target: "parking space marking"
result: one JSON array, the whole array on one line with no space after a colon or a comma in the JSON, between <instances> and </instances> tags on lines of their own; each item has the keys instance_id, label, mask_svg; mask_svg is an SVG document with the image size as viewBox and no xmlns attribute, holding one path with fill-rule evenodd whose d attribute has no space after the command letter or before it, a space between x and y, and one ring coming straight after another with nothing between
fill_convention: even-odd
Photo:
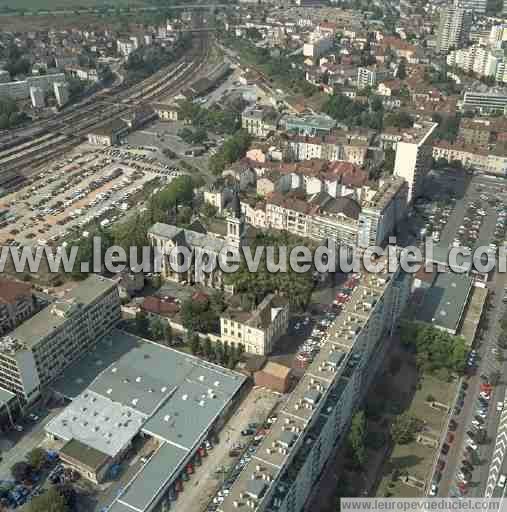
<instances>
[{"instance_id":1,"label":"parking space marking","mask_svg":"<svg viewBox=\"0 0 507 512\"><path fill-rule=\"evenodd\" d=\"M493 454L492 461L490 466L485 494L485 498L491 498L497 483L500 470L502 466L506 451L507 445L507 397L504 395L504 406L500 417L499 426L495 443L495 448Z\"/></svg>"}]
</instances>

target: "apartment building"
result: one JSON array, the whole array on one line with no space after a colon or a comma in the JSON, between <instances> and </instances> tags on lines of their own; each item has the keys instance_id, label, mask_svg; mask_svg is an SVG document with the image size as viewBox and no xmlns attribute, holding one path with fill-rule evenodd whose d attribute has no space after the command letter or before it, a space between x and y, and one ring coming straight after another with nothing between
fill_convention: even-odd
<instances>
[{"instance_id":1,"label":"apartment building","mask_svg":"<svg viewBox=\"0 0 507 512\"><path fill-rule=\"evenodd\" d=\"M443 159L449 162L458 161L467 169L474 169L483 172L503 176L507 176L507 156L502 145L498 147L494 146L490 148L482 146L473 146L465 144L451 144L444 141L439 141L433 148L433 158L436 160Z\"/></svg>"},{"instance_id":2,"label":"apartment building","mask_svg":"<svg viewBox=\"0 0 507 512\"><path fill-rule=\"evenodd\" d=\"M58 106L63 107L69 100L70 96L69 87L68 83L60 82L54 83L54 91L55 97L57 101Z\"/></svg>"},{"instance_id":3,"label":"apartment building","mask_svg":"<svg viewBox=\"0 0 507 512\"><path fill-rule=\"evenodd\" d=\"M55 73L46 75L34 76L28 77L26 80L20 81L0 83L0 96L8 96L15 100L30 99L30 88L32 87L41 89L45 94L52 88L54 83L59 82L64 82L66 79L64 73Z\"/></svg>"},{"instance_id":4,"label":"apartment building","mask_svg":"<svg viewBox=\"0 0 507 512\"><path fill-rule=\"evenodd\" d=\"M456 2L452 5L440 9L440 18L437 39L437 50L445 53L452 49L458 48L464 44L467 39L472 20L470 13L465 10L459 3Z\"/></svg>"},{"instance_id":5,"label":"apartment building","mask_svg":"<svg viewBox=\"0 0 507 512\"><path fill-rule=\"evenodd\" d=\"M310 220L312 215L318 211L319 206L311 201L305 199L296 193L282 194L274 192L267 198L266 207L266 221L267 227L288 232L301 237L307 237L310 230Z\"/></svg>"},{"instance_id":6,"label":"apartment building","mask_svg":"<svg viewBox=\"0 0 507 512\"><path fill-rule=\"evenodd\" d=\"M26 320L11 333L0 341L0 386L16 394L24 402L32 402L38 398L45 387L62 373L66 367L93 347L96 342L106 335L121 317L120 302L116 283L93 274L73 289L64 299L56 301L38 313Z\"/></svg>"},{"instance_id":7,"label":"apartment building","mask_svg":"<svg viewBox=\"0 0 507 512\"><path fill-rule=\"evenodd\" d=\"M357 243L359 247L364 248L375 246L383 246L387 241L389 236L393 235L398 224L407 215L408 195L408 186L406 182L403 178L393 176L385 180L381 180L378 190L374 193L373 197L369 198L363 203L361 211L358 217L358 236Z\"/></svg>"},{"instance_id":8,"label":"apartment building","mask_svg":"<svg viewBox=\"0 0 507 512\"><path fill-rule=\"evenodd\" d=\"M408 201L411 202L419 196L423 192L424 179L431 167L433 133L438 125L437 123L424 122L420 123L416 123L412 129L408 129L402 133L403 137L396 145L396 154L394 172L394 176L399 176L406 180L408 184Z\"/></svg>"},{"instance_id":9,"label":"apartment building","mask_svg":"<svg viewBox=\"0 0 507 512\"><path fill-rule=\"evenodd\" d=\"M289 306L286 299L269 293L253 311L246 311L235 308L228 308L220 318L220 331L222 341L234 345L242 344L246 352L261 355L270 354L279 338L287 333L289 318Z\"/></svg>"},{"instance_id":10,"label":"apartment building","mask_svg":"<svg viewBox=\"0 0 507 512\"><path fill-rule=\"evenodd\" d=\"M358 67L357 74L357 87L361 89L368 87L375 87L379 82L393 78L391 70L387 68L378 66L371 66L367 67Z\"/></svg>"},{"instance_id":11,"label":"apartment building","mask_svg":"<svg viewBox=\"0 0 507 512\"><path fill-rule=\"evenodd\" d=\"M278 121L282 116L272 108L265 108L256 106L252 106L246 108L242 113L241 119L242 127L245 130L252 136L260 138L265 138L271 133L277 131Z\"/></svg>"},{"instance_id":12,"label":"apartment building","mask_svg":"<svg viewBox=\"0 0 507 512\"><path fill-rule=\"evenodd\" d=\"M22 322L30 317L34 311L34 299L32 293L31 285L27 283L6 279L0 279L0 336L13 329Z\"/></svg>"},{"instance_id":13,"label":"apartment building","mask_svg":"<svg viewBox=\"0 0 507 512\"><path fill-rule=\"evenodd\" d=\"M334 43L334 39L327 34L318 31L310 34L307 41L303 44L303 56L312 59L317 59L321 56L328 52L332 49Z\"/></svg>"},{"instance_id":14,"label":"apartment building","mask_svg":"<svg viewBox=\"0 0 507 512\"><path fill-rule=\"evenodd\" d=\"M337 448L345 441L352 417L366 394L390 347L390 337L409 295L410 279L406 274L397 271L392 274L383 273L375 274L362 273L362 278L342 312L330 327L325 338L326 342L279 412L277 420L271 425L270 431L246 465L219 507L219 512L235 512L239 509L252 510L259 512L274 510L281 512L299 512L303 509L327 462Z\"/></svg>"},{"instance_id":15,"label":"apartment building","mask_svg":"<svg viewBox=\"0 0 507 512\"><path fill-rule=\"evenodd\" d=\"M491 92L487 91L466 91L461 106L462 110L467 111L474 111L485 114L496 112L505 112L507 105L507 93L503 91L495 91Z\"/></svg>"},{"instance_id":16,"label":"apartment building","mask_svg":"<svg viewBox=\"0 0 507 512\"><path fill-rule=\"evenodd\" d=\"M478 45L470 46L472 47L451 51L447 57L447 64L452 67L456 66L466 72L473 72L479 76L484 77L491 77L500 82L504 82L505 70L505 60L502 50L491 49Z\"/></svg>"},{"instance_id":17,"label":"apartment building","mask_svg":"<svg viewBox=\"0 0 507 512\"><path fill-rule=\"evenodd\" d=\"M30 87L29 91L30 93L30 97L32 105L32 107L37 109L39 108L43 108L45 105L46 101L46 97L44 91L39 87Z\"/></svg>"}]
</instances>

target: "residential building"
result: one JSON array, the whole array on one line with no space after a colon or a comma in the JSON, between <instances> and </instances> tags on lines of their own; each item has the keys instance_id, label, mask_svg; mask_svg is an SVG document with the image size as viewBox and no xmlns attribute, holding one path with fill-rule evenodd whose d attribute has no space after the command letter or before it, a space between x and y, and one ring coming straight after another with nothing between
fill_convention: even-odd
<instances>
[{"instance_id":1,"label":"residential building","mask_svg":"<svg viewBox=\"0 0 507 512\"><path fill-rule=\"evenodd\" d=\"M0 336L11 330L18 325L29 318L34 312L34 300L30 284L8 279L0 278Z\"/></svg>"},{"instance_id":2,"label":"residential building","mask_svg":"<svg viewBox=\"0 0 507 512\"><path fill-rule=\"evenodd\" d=\"M403 178L394 176L385 180L381 180L378 187L373 196L363 202L361 210L358 217L358 246L364 248L378 246L383 246L388 241L388 237L396 233L396 228L407 213L408 195L408 186L406 182Z\"/></svg>"},{"instance_id":3,"label":"residential building","mask_svg":"<svg viewBox=\"0 0 507 512\"><path fill-rule=\"evenodd\" d=\"M486 14L487 0L460 0L462 7L467 11L473 12L475 14Z\"/></svg>"},{"instance_id":4,"label":"residential building","mask_svg":"<svg viewBox=\"0 0 507 512\"><path fill-rule=\"evenodd\" d=\"M68 83L64 82L56 82L54 85L54 91L55 97L57 101L58 106L62 107L68 103L70 95Z\"/></svg>"},{"instance_id":5,"label":"residential building","mask_svg":"<svg viewBox=\"0 0 507 512\"><path fill-rule=\"evenodd\" d=\"M136 46L135 41L134 41L130 39L119 39L117 42L117 50L123 57L127 57L136 50Z\"/></svg>"},{"instance_id":6,"label":"residential building","mask_svg":"<svg viewBox=\"0 0 507 512\"><path fill-rule=\"evenodd\" d=\"M84 354L99 340L109 332L121 316L119 295L116 284L112 281L93 274L71 290L64 299L56 301L26 320L0 342L0 386L18 395L22 401L30 403L37 399L41 393L54 379L58 378L64 369Z\"/></svg>"},{"instance_id":7,"label":"residential building","mask_svg":"<svg viewBox=\"0 0 507 512\"><path fill-rule=\"evenodd\" d=\"M482 113L505 112L507 105L507 93L502 91L495 92L483 91L485 92L477 91L465 91L462 106L462 110L467 111L477 111Z\"/></svg>"},{"instance_id":8,"label":"residential building","mask_svg":"<svg viewBox=\"0 0 507 512\"><path fill-rule=\"evenodd\" d=\"M37 87L42 89L46 94L52 87L55 82L65 82L65 75L62 73L57 73L55 74L51 74L28 77L26 80L12 82L0 83L0 96L8 96L15 100L30 99L30 87Z\"/></svg>"},{"instance_id":9,"label":"residential building","mask_svg":"<svg viewBox=\"0 0 507 512\"><path fill-rule=\"evenodd\" d=\"M408 129L404 132L403 137L396 145L396 152L394 172L394 176L399 176L406 180L408 184L408 199L409 203L416 199L423 191L424 179L431 167L432 159L432 147L433 133L438 125L437 123L423 122L415 124L412 129Z\"/></svg>"},{"instance_id":10,"label":"residential building","mask_svg":"<svg viewBox=\"0 0 507 512\"><path fill-rule=\"evenodd\" d=\"M371 66L367 67L358 67L357 74L357 87L361 89L363 88L370 87L375 88L377 84L381 81L385 80L389 80L392 76L392 72L388 68L376 66Z\"/></svg>"},{"instance_id":11,"label":"residential building","mask_svg":"<svg viewBox=\"0 0 507 512\"><path fill-rule=\"evenodd\" d=\"M315 60L321 56L328 52L332 49L334 43L334 39L328 34L324 34L319 31L310 33L307 41L303 45L303 56Z\"/></svg>"},{"instance_id":12,"label":"residential building","mask_svg":"<svg viewBox=\"0 0 507 512\"><path fill-rule=\"evenodd\" d=\"M458 48L465 43L471 24L471 18L470 13L465 10L459 3L454 4L440 9L440 18L437 39L437 50L441 52L448 52L449 50Z\"/></svg>"},{"instance_id":13,"label":"residential building","mask_svg":"<svg viewBox=\"0 0 507 512\"><path fill-rule=\"evenodd\" d=\"M398 271L392 274L362 274L362 278L342 312L327 331L324 345L279 411L277 419L271 426L269 432L245 466L218 508L219 512L234 512L242 507L262 512L275 509L281 512L300 512L305 506L316 485L327 462L345 442L353 414L357 411L371 384L391 347L390 338L404 305L408 299L410 288L410 277Z\"/></svg>"},{"instance_id":14,"label":"residential building","mask_svg":"<svg viewBox=\"0 0 507 512\"><path fill-rule=\"evenodd\" d=\"M254 105L246 108L242 113L241 120L242 128L255 137L264 138L268 136L271 133L277 131L278 122L281 116L278 112L271 108L260 107Z\"/></svg>"},{"instance_id":15,"label":"residential building","mask_svg":"<svg viewBox=\"0 0 507 512\"><path fill-rule=\"evenodd\" d=\"M242 344L246 352L261 355L266 355L271 353L280 337L287 333L289 318L289 307L287 299L269 293L253 311L245 311L239 308L230 307L220 316L220 333L222 341L235 345Z\"/></svg>"},{"instance_id":16,"label":"residential building","mask_svg":"<svg viewBox=\"0 0 507 512\"><path fill-rule=\"evenodd\" d=\"M45 106L46 100L45 93L42 88L38 87L30 87L30 97L33 108L44 108Z\"/></svg>"}]
</instances>

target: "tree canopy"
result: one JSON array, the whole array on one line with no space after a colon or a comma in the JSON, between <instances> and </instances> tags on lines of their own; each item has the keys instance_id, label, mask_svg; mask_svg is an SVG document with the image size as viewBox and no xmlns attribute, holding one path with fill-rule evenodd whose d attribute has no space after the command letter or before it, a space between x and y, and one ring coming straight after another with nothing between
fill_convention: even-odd
<instances>
[{"instance_id":1,"label":"tree canopy","mask_svg":"<svg viewBox=\"0 0 507 512\"><path fill-rule=\"evenodd\" d=\"M28 512L69 512L70 508L67 503L66 497L56 487L52 487L46 492L33 498L29 505Z\"/></svg>"},{"instance_id":2,"label":"tree canopy","mask_svg":"<svg viewBox=\"0 0 507 512\"><path fill-rule=\"evenodd\" d=\"M402 343L414 349L417 355L417 364L422 371L434 372L442 369L462 374L465 368L465 363L467 351L464 338L460 336L454 336L446 332L427 324L416 322L406 322L402 324L401 335Z\"/></svg>"},{"instance_id":3,"label":"tree canopy","mask_svg":"<svg viewBox=\"0 0 507 512\"><path fill-rule=\"evenodd\" d=\"M210 158L209 165L211 171L215 174L219 174L224 170L226 166L238 160L244 156L250 145L251 141L250 135L245 131L239 129L232 137L228 138L217 152L217 153Z\"/></svg>"},{"instance_id":4,"label":"tree canopy","mask_svg":"<svg viewBox=\"0 0 507 512\"><path fill-rule=\"evenodd\" d=\"M8 129L13 127L20 123L24 118L24 114L20 113L17 105L15 101L11 98L7 96L0 96L0 129Z\"/></svg>"}]
</instances>

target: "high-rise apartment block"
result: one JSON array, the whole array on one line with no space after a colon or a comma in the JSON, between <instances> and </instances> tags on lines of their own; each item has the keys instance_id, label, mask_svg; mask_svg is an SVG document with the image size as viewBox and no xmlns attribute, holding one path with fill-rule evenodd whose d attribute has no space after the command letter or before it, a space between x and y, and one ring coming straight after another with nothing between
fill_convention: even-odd
<instances>
[{"instance_id":1,"label":"high-rise apartment block","mask_svg":"<svg viewBox=\"0 0 507 512\"><path fill-rule=\"evenodd\" d=\"M218 508L219 512L234 512L240 510L299 512L303 509L327 462L344 441L353 415L357 410L390 347L390 336L408 297L411 277L403 272L371 274L365 272L359 285L354 290L349 301L328 331L326 340L320 351L278 413L277 418L249 462L245 466Z\"/></svg>"},{"instance_id":2,"label":"high-rise apartment block","mask_svg":"<svg viewBox=\"0 0 507 512\"><path fill-rule=\"evenodd\" d=\"M438 124L436 123L424 122L419 124L415 124L414 127L403 132L401 140L396 143L396 154L394 171L394 175L399 176L405 179L408 185L408 202L410 203L422 193L424 178L431 168L432 158L432 146L433 134Z\"/></svg>"},{"instance_id":3,"label":"high-rise apartment block","mask_svg":"<svg viewBox=\"0 0 507 512\"><path fill-rule=\"evenodd\" d=\"M441 9L437 40L437 50L445 53L452 49L460 48L467 39L471 22L471 17L470 12L465 9L461 4L456 3L448 7Z\"/></svg>"}]
</instances>

